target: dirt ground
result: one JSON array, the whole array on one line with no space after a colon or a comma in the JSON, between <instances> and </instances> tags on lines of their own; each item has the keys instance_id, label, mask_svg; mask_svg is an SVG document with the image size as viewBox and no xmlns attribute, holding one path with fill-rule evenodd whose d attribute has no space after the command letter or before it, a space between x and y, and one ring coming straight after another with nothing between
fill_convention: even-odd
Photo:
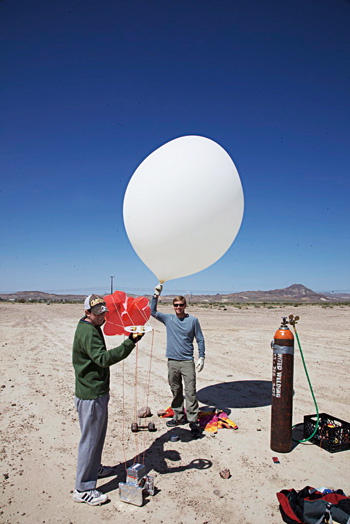
<instances>
[{"instance_id":1,"label":"dirt ground","mask_svg":"<svg viewBox=\"0 0 350 524\"><path fill-rule=\"evenodd\" d=\"M1 303L1 359L1 499L0 522L8 524L69 523L80 524L126 522L154 524L170 523L181 524L243 524L282 523L275 492L289 488L301 489L305 486L339 488L350 494L350 450L332 454L314 444L294 442L291 453L279 454L270 449L272 352L270 343L283 315L299 315L298 333L319 411L350 422L349 344L350 338L350 308L338 306L330 308L317 306L290 307L229 307L225 310L190 306L187 311L199 318L206 341L205 369L196 377L200 405L222 408L238 426L238 430L220 429L215 436L204 433L200 439L192 440L186 425L169 431L163 419L157 417L157 411L168 406L171 398L167 378L164 326L151 319L150 323L154 331L146 334L134 352L123 362L111 367L111 398L109 410L109 425L103 457L104 464L118 466L116 476L99 481L99 489L107 493L111 501L97 508L72 501L78 444L80 436L78 420L73 401L74 377L71 361L71 348L76 325L83 312L82 305L11 304ZM155 474L156 494L141 507L121 502L117 484L125 479L125 463L130 464L135 460L145 463L148 474ZM293 437L301 439L304 415L315 414L315 408L297 344L294 365ZM157 431L131 433L130 426L136 409L146 404L150 406ZM123 337L106 337L109 348L119 345ZM223 480L219 473L224 468L230 469L231 477ZM175 432L179 437L178 442L171 442L169 436ZM159 310L169 312L172 308L159 304ZM275 464L271 458L277 455L281 463Z\"/></svg>"}]
</instances>

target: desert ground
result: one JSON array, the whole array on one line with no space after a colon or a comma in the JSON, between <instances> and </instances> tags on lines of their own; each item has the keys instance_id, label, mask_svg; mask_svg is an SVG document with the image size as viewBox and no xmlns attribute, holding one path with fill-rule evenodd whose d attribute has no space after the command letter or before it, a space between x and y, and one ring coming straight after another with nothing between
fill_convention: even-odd
<instances>
[{"instance_id":1,"label":"desert ground","mask_svg":"<svg viewBox=\"0 0 350 524\"><path fill-rule=\"evenodd\" d=\"M109 425L102 463L116 466L116 476L98 481L98 488L109 495L109 502L102 506L94 507L74 502L72 496L80 431L73 400L74 384L71 351L76 324L83 313L83 305L0 303L1 326L1 499L0 522L8 524L71 523L78 524L127 522L154 524L170 523L181 524L243 524L282 523L276 493L283 489L301 489L305 486L339 488L350 494L350 450L332 454L314 444L294 442L291 453L279 454L270 449L272 353L270 343L282 317L291 314L301 316L297 328L310 379L320 411L350 422L350 350L350 310L349 306L227 307L226 310L208 307L190 306L187 311L199 318L206 341L205 369L197 376L198 399L202 408L209 406L224 410L238 426L239 430L221 429L214 436L204 433L199 440L192 440L187 426L169 430L156 411L169 407L171 401L165 355L165 327L151 318L149 323L155 329L145 335L128 359L111 367L111 398L109 406ZM135 462L144 462L148 473L155 475L156 494L141 507L121 502L117 484L125 479L125 466ZM301 440L303 417L315 413L315 407L296 343L294 365L293 438ZM135 409L148 405L152 412L157 431L132 433L129 428L135 417ZM106 337L108 348L118 346L124 337ZM226 467L231 471L230 479L222 479L219 472ZM160 304L159 311L170 312L171 307ZM180 439L176 442L170 441L170 435L176 433ZM273 456L278 456L279 464L273 463Z\"/></svg>"}]
</instances>

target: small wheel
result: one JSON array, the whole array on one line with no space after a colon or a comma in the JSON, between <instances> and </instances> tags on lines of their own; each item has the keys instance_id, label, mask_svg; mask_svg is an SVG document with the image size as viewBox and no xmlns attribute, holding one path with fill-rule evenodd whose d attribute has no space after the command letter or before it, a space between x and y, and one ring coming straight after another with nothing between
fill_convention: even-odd
<instances>
[{"instance_id":1,"label":"small wheel","mask_svg":"<svg viewBox=\"0 0 350 524\"><path fill-rule=\"evenodd\" d=\"M152 432L156 430L155 423L153 422L149 422L148 425L148 431Z\"/></svg>"},{"instance_id":2,"label":"small wheel","mask_svg":"<svg viewBox=\"0 0 350 524\"><path fill-rule=\"evenodd\" d=\"M138 424L135 422L134 421L131 425L131 431L134 432L138 432Z\"/></svg>"}]
</instances>

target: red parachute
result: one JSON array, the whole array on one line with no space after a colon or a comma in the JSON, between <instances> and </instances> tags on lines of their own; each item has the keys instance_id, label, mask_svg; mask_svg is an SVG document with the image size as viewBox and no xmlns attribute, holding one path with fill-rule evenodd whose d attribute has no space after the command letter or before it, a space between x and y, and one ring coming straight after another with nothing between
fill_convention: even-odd
<instances>
[{"instance_id":1,"label":"red parachute","mask_svg":"<svg viewBox=\"0 0 350 524\"><path fill-rule=\"evenodd\" d=\"M116 335L128 335L131 333L124 329L129 326L142 326L149 320L151 311L148 300L143 296L135 298L129 297L122 291L115 291L113 294L105 296L104 299L109 312L106 314L104 328L103 328L105 335L109 336Z\"/></svg>"}]
</instances>

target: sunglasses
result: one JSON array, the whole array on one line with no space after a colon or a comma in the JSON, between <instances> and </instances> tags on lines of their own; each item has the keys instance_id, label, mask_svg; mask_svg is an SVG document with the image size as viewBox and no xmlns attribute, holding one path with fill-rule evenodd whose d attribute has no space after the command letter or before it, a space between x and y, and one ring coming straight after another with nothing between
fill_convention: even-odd
<instances>
[{"instance_id":1,"label":"sunglasses","mask_svg":"<svg viewBox=\"0 0 350 524\"><path fill-rule=\"evenodd\" d=\"M175 309L177 307L183 307L186 305L183 303L178 303L174 304Z\"/></svg>"}]
</instances>

